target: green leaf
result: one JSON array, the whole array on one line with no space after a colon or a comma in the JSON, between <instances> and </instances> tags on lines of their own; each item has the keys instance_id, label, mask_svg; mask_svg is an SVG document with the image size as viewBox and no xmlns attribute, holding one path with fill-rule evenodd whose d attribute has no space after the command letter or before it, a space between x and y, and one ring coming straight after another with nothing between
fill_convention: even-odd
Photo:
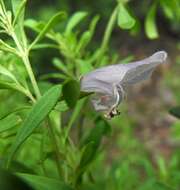
<instances>
[{"instance_id":1,"label":"green leaf","mask_svg":"<svg viewBox=\"0 0 180 190\"><path fill-rule=\"evenodd\" d=\"M75 80L68 80L63 86L62 90L63 92L63 97L69 107L72 108L76 105L77 100L78 101L80 94L80 84Z\"/></svg>"},{"instance_id":2,"label":"green leaf","mask_svg":"<svg viewBox=\"0 0 180 190\"><path fill-rule=\"evenodd\" d=\"M26 95L26 91L23 87L18 85L15 83L8 82L2 81L0 81L0 89L9 89L18 91Z\"/></svg>"},{"instance_id":3,"label":"green leaf","mask_svg":"<svg viewBox=\"0 0 180 190\"><path fill-rule=\"evenodd\" d=\"M92 38L95 30L95 28L99 19L99 16L95 16L91 22L88 30L86 31L82 34L80 39L75 49L76 53L76 54L80 54L81 52L85 50L86 46L88 45Z\"/></svg>"},{"instance_id":4,"label":"green leaf","mask_svg":"<svg viewBox=\"0 0 180 190\"><path fill-rule=\"evenodd\" d=\"M166 0L160 0L160 4L163 10L166 17L172 20L173 18L174 20L178 19L179 9L178 2L175 0L170 0L172 1Z\"/></svg>"},{"instance_id":5,"label":"green leaf","mask_svg":"<svg viewBox=\"0 0 180 190\"><path fill-rule=\"evenodd\" d=\"M77 12L71 16L71 18L69 20L65 30L65 34L68 35L72 32L73 28L81 22L87 15L87 13L85 12L79 12L81 11Z\"/></svg>"},{"instance_id":6,"label":"green leaf","mask_svg":"<svg viewBox=\"0 0 180 190\"><path fill-rule=\"evenodd\" d=\"M81 75L83 75L93 70L93 67L91 63L89 62L91 61L85 60L77 60L78 67Z\"/></svg>"},{"instance_id":7,"label":"green leaf","mask_svg":"<svg viewBox=\"0 0 180 190\"><path fill-rule=\"evenodd\" d=\"M35 39L31 44L29 48L30 49L32 49L33 46L43 38L46 34L46 33L50 31L50 29L51 29L61 21L64 20L64 19L66 15L64 12L60 12L58 13L52 17L49 21L43 28Z\"/></svg>"},{"instance_id":8,"label":"green leaf","mask_svg":"<svg viewBox=\"0 0 180 190\"><path fill-rule=\"evenodd\" d=\"M172 108L169 110L170 114L180 119L180 106L179 106Z\"/></svg>"},{"instance_id":9,"label":"green leaf","mask_svg":"<svg viewBox=\"0 0 180 190\"><path fill-rule=\"evenodd\" d=\"M35 21L37 20L31 19L26 19L24 22L25 27L27 27L31 29L36 32L39 32L44 28L45 24L40 22Z\"/></svg>"},{"instance_id":10,"label":"green leaf","mask_svg":"<svg viewBox=\"0 0 180 190\"><path fill-rule=\"evenodd\" d=\"M70 75L68 69L67 68L61 60L57 58L54 58L53 61L53 65L57 68L65 73L65 74Z\"/></svg>"},{"instance_id":11,"label":"green leaf","mask_svg":"<svg viewBox=\"0 0 180 190\"><path fill-rule=\"evenodd\" d=\"M18 11L19 13L19 10L22 5L20 4L22 4L27 0L11 0L11 3L14 16L15 15L16 15Z\"/></svg>"},{"instance_id":12,"label":"green leaf","mask_svg":"<svg viewBox=\"0 0 180 190\"><path fill-rule=\"evenodd\" d=\"M72 190L71 187L70 187L63 182L62 182L59 180L58 180L51 178L40 176L27 174L21 173L19 173L15 174L26 182L36 190Z\"/></svg>"},{"instance_id":13,"label":"green leaf","mask_svg":"<svg viewBox=\"0 0 180 190\"><path fill-rule=\"evenodd\" d=\"M2 119L0 119L0 133L4 132L16 126L21 123L21 119L18 115L14 114L10 114L12 115L9 115L6 117Z\"/></svg>"},{"instance_id":14,"label":"green leaf","mask_svg":"<svg viewBox=\"0 0 180 190\"><path fill-rule=\"evenodd\" d=\"M87 31L83 33L81 37L77 47L76 52L79 53L83 50L84 50L85 46L86 47L90 40L91 36L91 35L90 31Z\"/></svg>"},{"instance_id":15,"label":"green leaf","mask_svg":"<svg viewBox=\"0 0 180 190\"><path fill-rule=\"evenodd\" d=\"M41 75L40 79L42 80L46 80L51 78L58 79L62 79L60 80L65 79L67 79L67 76L63 74L59 73L51 73L47 74Z\"/></svg>"},{"instance_id":16,"label":"green leaf","mask_svg":"<svg viewBox=\"0 0 180 190\"><path fill-rule=\"evenodd\" d=\"M155 19L157 6L157 3L154 3L150 8L146 17L145 22L145 30L147 37L151 39L155 39L158 38L159 34L158 36L158 32Z\"/></svg>"},{"instance_id":17,"label":"green leaf","mask_svg":"<svg viewBox=\"0 0 180 190\"><path fill-rule=\"evenodd\" d=\"M0 38L0 50L12 53L16 55L17 55L17 53L16 49L12 47L7 44L2 40Z\"/></svg>"},{"instance_id":18,"label":"green leaf","mask_svg":"<svg viewBox=\"0 0 180 190\"><path fill-rule=\"evenodd\" d=\"M89 43L93 36L95 29L96 26L99 19L99 16L95 16L91 22L88 30L86 31L82 34L78 44L77 45L76 49L75 47L76 53L79 53L85 49L85 48Z\"/></svg>"},{"instance_id":19,"label":"green leaf","mask_svg":"<svg viewBox=\"0 0 180 190\"><path fill-rule=\"evenodd\" d=\"M11 0L11 2L13 10L14 15L13 24L14 30L18 39L18 40L24 48L27 47L27 40L26 35L24 29L24 19L25 7L27 0Z\"/></svg>"},{"instance_id":20,"label":"green leaf","mask_svg":"<svg viewBox=\"0 0 180 190\"><path fill-rule=\"evenodd\" d=\"M16 23L19 18L19 17L23 17L24 18L24 13L25 5L27 1L28 0L11 0L13 11L14 16L13 25ZM22 15L23 13L23 16Z\"/></svg>"},{"instance_id":21,"label":"green leaf","mask_svg":"<svg viewBox=\"0 0 180 190\"><path fill-rule=\"evenodd\" d=\"M169 0L160 0L160 4L164 12L167 17L167 18L172 19L173 19L174 15L173 10L171 8L171 4Z\"/></svg>"},{"instance_id":22,"label":"green leaf","mask_svg":"<svg viewBox=\"0 0 180 190\"><path fill-rule=\"evenodd\" d=\"M14 142L12 145L8 159L8 164L7 162L8 166L10 162L17 150L20 146L33 132L42 122L48 115L52 109L53 109L57 102L60 96L61 92L61 87L60 85L56 85L48 90L33 106L28 115L25 119L22 125L17 134Z\"/></svg>"},{"instance_id":23,"label":"green leaf","mask_svg":"<svg viewBox=\"0 0 180 190\"><path fill-rule=\"evenodd\" d=\"M135 24L135 20L130 14L123 4L121 3L119 3L118 14L118 19L117 17L118 25L119 27L123 29L131 29Z\"/></svg>"},{"instance_id":24,"label":"green leaf","mask_svg":"<svg viewBox=\"0 0 180 190\"><path fill-rule=\"evenodd\" d=\"M93 36L96 26L100 18L98 15L96 15L91 22L89 28L90 34L91 32L91 36Z\"/></svg>"},{"instance_id":25,"label":"green leaf","mask_svg":"<svg viewBox=\"0 0 180 190\"><path fill-rule=\"evenodd\" d=\"M18 83L17 79L16 78L8 69L1 65L0 66L0 74L1 74L7 77L13 81L13 82Z\"/></svg>"},{"instance_id":26,"label":"green leaf","mask_svg":"<svg viewBox=\"0 0 180 190\"><path fill-rule=\"evenodd\" d=\"M165 177L166 179L168 175L168 171L167 166L165 160L162 156L158 156L156 161L157 163L157 167L158 165L159 170L158 170L161 177L165 179Z\"/></svg>"}]
</instances>

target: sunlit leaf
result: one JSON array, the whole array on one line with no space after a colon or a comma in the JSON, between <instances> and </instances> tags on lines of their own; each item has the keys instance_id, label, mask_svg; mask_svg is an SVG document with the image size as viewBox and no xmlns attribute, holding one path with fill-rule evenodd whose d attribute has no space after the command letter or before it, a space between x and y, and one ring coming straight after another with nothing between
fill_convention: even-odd
<instances>
[{"instance_id":1,"label":"sunlit leaf","mask_svg":"<svg viewBox=\"0 0 180 190\"><path fill-rule=\"evenodd\" d=\"M135 22L135 20L130 14L126 8L122 3L119 3L118 12L118 16L117 21L118 19L118 26L123 29L130 29L134 26Z\"/></svg>"},{"instance_id":2,"label":"sunlit leaf","mask_svg":"<svg viewBox=\"0 0 180 190\"><path fill-rule=\"evenodd\" d=\"M61 92L61 87L60 85L56 85L48 90L34 105L30 111L28 115L25 119L21 127L18 132L14 142L12 145L10 153L8 159L8 165L19 147L33 132L42 122L47 116L54 107L56 104L60 96Z\"/></svg>"},{"instance_id":3,"label":"sunlit leaf","mask_svg":"<svg viewBox=\"0 0 180 190\"><path fill-rule=\"evenodd\" d=\"M156 3L152 4L152 5L149 10L145 20L145 29L146 35L149 37L147 38L154 39L158 38L159 35L158 32L155 19L156 15L157 4Z\"/></svg>"}]
</instances>

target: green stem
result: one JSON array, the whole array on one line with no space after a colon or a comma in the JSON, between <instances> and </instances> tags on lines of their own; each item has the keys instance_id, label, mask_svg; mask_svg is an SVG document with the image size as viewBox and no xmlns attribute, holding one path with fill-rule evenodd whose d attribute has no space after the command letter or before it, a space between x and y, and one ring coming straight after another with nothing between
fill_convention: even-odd
<instances>
[{"instance_id":1,"label":"green stem","mask_svg":"<svg viewBox=\"0 0 180 190\"><path fill-rule=\"evenodd\" d=\"M22 58L23 61L29 76L33 87L35 93L38 100L41 96L41 94L35 78L34 74L32 70L32 67L31 67L29 59L27 55L26 55L23 57Z\"/></svg>"},{"instance_id":2,"label":"green stem","mask_svg":"<svg viewBox=\"0 0 180 190\"><path fill-rule=\"evenodd\" d=\"M32 70L28 56L28 52L25 50L23 48L19 42L15 33L16 32L11 32L11 35L18 49L21 56L21 58L24 64L27 71L33 87L35 93L37 98L40 98L41 96L38 85L37 84L34 74Z\"/></svg>"},{"instance_id":3,"label":"green stem","mask_svg":"<svg viewBox=\"0 0 180 190\"><path fill-rule=\"evenodd\" d=\"M113 29L114 26L116 21L118 11L118 7L117 5L112 13L106 28L103 38L100 49L100 55L99 55L97 64L99 64L99 62L101 59L104 53L106 52L108 45Z\"/></svg>"}]
</instances>

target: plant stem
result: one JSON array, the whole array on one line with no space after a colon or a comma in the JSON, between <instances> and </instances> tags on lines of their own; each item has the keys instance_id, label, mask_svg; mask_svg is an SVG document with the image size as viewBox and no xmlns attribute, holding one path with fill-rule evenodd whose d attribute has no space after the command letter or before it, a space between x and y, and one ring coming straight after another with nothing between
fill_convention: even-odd
<instances>
[{"instance_id":1,"label":"plant stem","mask_svg":"<svg viewBox=\"0 0 180 190\"><path fill-rule=\"evenodd\" d=\"M99 64L99 62L101 59L104 53L106 52L108 45L113 29L114 25L116 21L118 11L118 7L117 5L112 13L106 28L103 38L100 49L100 54L97 60L97 64Z\"/></svg>"},{"instance_id":2,"label":"plant stem","mask_svg":"<svg viewBox=\"0 0 180 190\"><path fill-rule=\"evenodd\" d=\"M30 79L35 93L37 98L37 99L41 97L40 91L35 78L34 74L32 70L28 56L29 52L28 54L28 51L24 50L20 43L19 42L15 33L16 32L11 32L11 35L18 49L22 60L24 64Z\"/></svg>"},{"instance_id":3,"label":"plant stem","mask_svg":"<svg viewBox=\"0 0 180 190\"><path fill-rule=\"evenodd\" d=\"M32 70L32 67L31 67L29 59L27 55L26 55L23 57L22 58L23 61L29 76L33 87L35 93L38 100L41 96L41 94L35 78L34 74Z\"/></svg>"}]
</instances>

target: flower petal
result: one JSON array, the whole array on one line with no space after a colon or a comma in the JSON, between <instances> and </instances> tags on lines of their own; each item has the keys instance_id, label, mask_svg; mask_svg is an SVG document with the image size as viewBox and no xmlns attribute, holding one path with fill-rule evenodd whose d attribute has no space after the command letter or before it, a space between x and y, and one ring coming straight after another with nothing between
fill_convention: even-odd
<instances>
[{"instance_id":1,"label":"flower petal","mask_svg":"<svg viewBox=\"0 0 180 190\"><path fill-rule=\"evenodd\" d=\"M156 66L157 66L160 64L165 63L167 57L167 53L164 51L160 51L158 52L157 52L151 56L143 60L127 64L126 65L127 68L129 68L125 75L120 83L123 84L134 84L143 80L144 80L148 79L151 75Z\"/></svg>"}]
</instances>

